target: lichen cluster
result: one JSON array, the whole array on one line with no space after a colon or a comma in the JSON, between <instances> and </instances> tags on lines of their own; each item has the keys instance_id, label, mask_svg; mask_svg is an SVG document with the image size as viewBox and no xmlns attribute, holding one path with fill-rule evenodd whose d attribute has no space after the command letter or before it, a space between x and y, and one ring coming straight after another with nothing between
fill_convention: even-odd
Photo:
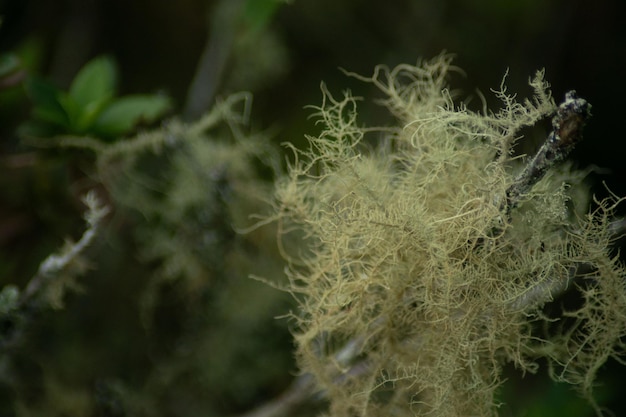
<instances>
[{"instance_id":1,"label":"lichen cluster","mask_svg":"<svg viewBox=\"0 0 626 417\"><path fill-rule=\"evenodd\" d=\"M503 102L502 110L474 112L457 102L446 81L452 68L450 56L443 55L415 66L403 65L390 70L380 66L371 78L360 78L377 86L385 95L384 105L399 120L396 128L363 127L358 120L357 100L348 93L338 100L324 89L324 101L315 111L322 129L321 135L309 138L310 150L298 151L286 177L277 186L276 198L284 255L289 261L290 291L299 299L299 310L294 312L298 359L303 371L313 373L329 399L331 416L386 416L399 415L480 416L497 415L496 389L502 383L502 367L509 362L524 372L536 372L539 358L547 358L553 378L576 384L589 399L594 377L601 363L624 352L619 338L626 334L626 291L624 267L609 252L613 234L609 226L617 199L598 202L588 215L589 197L581 182L584 174L565 165L555 167L527 193L509 214L503 201L525 161L511 150L521 130L551 115L556 107L540 71L531 81L534 99L520 102L503 87L496 94ZM546 315L545 303L557 305L562 291L575 291L582 301L572 310L560 310L560 318ZM305 241L305 248L293 245L292 239Z\"/></svg>"}]
</instances>

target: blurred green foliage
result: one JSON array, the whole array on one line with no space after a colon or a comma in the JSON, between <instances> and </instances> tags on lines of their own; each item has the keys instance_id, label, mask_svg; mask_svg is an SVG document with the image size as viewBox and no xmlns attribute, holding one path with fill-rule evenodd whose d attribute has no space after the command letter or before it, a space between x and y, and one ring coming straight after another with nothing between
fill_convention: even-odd
<instances>
[{"instance_id":1,"label":"blurred green foliage","mask_svg":"<svg viewBox=\"0 0 626 417\"><path fill-rule=\"evenodd\" d=\"M285 0L247 0L244 7L243 16L244 20L247 21L250 26L252 31L257 31L269 24L272 18L281 5L285 3Z\"/></svg>"},{"instance_id":2,"label":"blurred green foliage","mask_svg":"<svg viewBox=\"0 0 626 417\"><path fill-rule=\"evenodd\" d=\"M171 108L171 102L168 97L160 95L135 95L116 98L117 72L113 60L108 57L98 57L86 64L76 75L67 92L60 89L38 77L30 77L26 82L26 89L33 102L32 120L25 122L20 129L22 135L28 136L43 137L62 134L79 135L90 135L104 139L113 140L129 133L140 123L150 123L163 116L165 112Z\"/></svg>"}]
</instances>

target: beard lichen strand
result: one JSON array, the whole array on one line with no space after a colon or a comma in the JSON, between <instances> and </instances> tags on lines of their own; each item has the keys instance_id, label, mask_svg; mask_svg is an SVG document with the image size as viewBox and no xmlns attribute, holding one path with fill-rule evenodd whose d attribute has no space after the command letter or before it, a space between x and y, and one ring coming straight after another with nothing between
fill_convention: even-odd
<instances>
[{"instance_id":1,"label":"beard lichen strand","mask_svg":"<svg viewBox=\"0 0 626 417\"><path fill-rule=\"evenodd\" d=\"M388 95L387 106L409 129L391 129L395 145L381 151L358 144L366 130L356 125L356 109L350 96L341 100L328 99L318 110L325 124L322 136L312 139L312 149L300 155L302 160L291 169L291 179L278 193L285 222L301 227L308 237L308 257L299 270L296 290L302 294L300 319L301 333L297 336L301 367L315 374L331 400L331 410L365 416L391 413L401 415L495 415L494 395L504 363L510 361L527 370L535 370L537 352L543 352L551 362L567 364L568 376L586 389L595 367L577 363L581 359L594 364L619 351L615 345L626 332L626 322L618 322L626 310L624 297L597 296L609 290L623 290L624 267L608 255L608 241L602 239L611 223L598 224L598 213L581 219L580 234L570 235L576 228L567 212L567 190L557 185L563 181L581 181L575 170L540 177L510 173L508 149L498 155L499 140L509 147L512 132L545 116L552 103L541 76L533 81L537 100L519 103L501 87L505 108L497 113L476 113L452 105L444 79L450 60L440 57L419 67L401 66L393 70L378 70L370 80ZM597 280L608 280L585 294L596 310L584 306L570 313L588 327L565 329L543 341L530 333L531 322L546 320L540 306L570 286L584 262ZM569 136L578 141L585 111L566 116L573 107L565 106L554 126L560 138ZM555 343L573 343L582 336L587 346L608 345L602 350L594 348L577 357L566 349L549 351L540 347ZM558 158L546 158L545 171L552 170ZM610 329L595 317L610 317ZM395 384L395 394L383 394L390 386ZM609 208L599 216L610 216L614 208Z\"/></svg>"}]
</instances>

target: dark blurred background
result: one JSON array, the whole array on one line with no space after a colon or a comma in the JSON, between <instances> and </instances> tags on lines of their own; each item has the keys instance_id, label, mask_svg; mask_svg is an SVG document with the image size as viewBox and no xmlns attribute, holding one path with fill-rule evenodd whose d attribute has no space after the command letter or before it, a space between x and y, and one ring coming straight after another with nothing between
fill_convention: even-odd
<instances>
[{"instance_id":1,"label":"dark blurred background","mask_svg":"<svg viewBox=\"0 0 626 417\"><path fill-rule=\"evenodd\" d=\"M77 71L91 58L107 53L119 63L121 94L163 92L170 95L176 103L173 113L193 120L217 98L242 90L255 94L251 122L256 130L272 130L275 143L290 141L300 145L315 126L304 106L321 103L320 81L325 81L332 93L350 88L356 96L379 96L373 87L345 76L339 68L369 76L377 64L415 63L419 57L430 58L444 50L456 56L455 63L466 73L452 78L453 87L475 96L478 88L493 106L498 106L489 91L498 88L506 71L508 89L523 98L531 94L527 79L543 67L557 103L572 88L593 105L593 117L585 131L585 140L571 156L579 167L599 167L589 178L593 191L606 196L604 184L617 195L626 195L626 174L623 102L626 95L626 26L623 22L626 3L621 0L523 0L513 1L491 0L294 0L288 3L270 0L0 0L0 51L18 54L27 73L40 74L66 89ZM29 115L30 104L19 84L0 93L0 157L2 161L0 189L0 286L8 282L24 283L44 257L58 246L59 238L82 230L79 211L68 196L73 176L53 162L42 163L16 136L16 128ZM45 375L46 361L56 363L73 357L66 340L58 343L59 333L68 336L78 355L102 355L103 368L115 361L126 361L126 369L140 363L144 370L120 376L111 371L110 379L84 378L98 395L113 398L117 386L125 399L141 385L151 361L138 350L128 349L129 358L114 350L124 350L126 333L142 333L138 319L120 335L115 326L91 339L74 334L90 327L89 320L98 321L101 310L88 310L89 301L108 296L113 304L110 320L127 321L127 315L137 315L128 296L141 287L144 272L137 260L120 253L123 247L109 253L93 279L86 282L87 294L72 295L66 310L46 324L57 330L36 338L38 361L20 358L26 374ZM207 415L235 414L276 395L286 387L295 368L288 358L291 348L286 324L265 324L278 335L270 345L287 356L267 366L249 365L272 375L268 378L243 382L227 396L213 395L216 404ZM573 415L567 404L577 404L569 391L541 380L527 379L506 395L511 406L503 408L503 416L590 415L588 410ZM612 385L621 375L612 361L606 367L604 398L614 409L619 406L621 387ZM127 281L137 280L117 291L110 288L107 275L121 276ZM43 377L43 382L22 388L38 402L38 392L53 382ZM66 373L58 377L67 387L80 386L84 377ZM269 319L286 311L290 302L282 300L266 312ZM0 392L0 403L12 404L16 385ZM372 108L363 113L377 123L385 118ZM58 324L89 311L76 326ZM531 153L538 142L533 138L520 149ZM256 353L247 352L239 356L253 365ZM150 336L137 336L132 342L139 346ZM257 344L259 361L263 362L263 344ZM203 80L196 75L199 67L209 76ZM0 408L10 414L16 410L11 404ZM248 343L233 337L233 345ZM50 350L42 349L40 343L50 343ZM247 395L236 396L243 385ZM178 392L179 399L194 396ZM202 67L202 56L209 58ZM470 106L481 106L477 99Z\"/></svg>"},{"instance_id":2,"label":"dark blurred background","mask_svg":"<svg viewBox=\"0 0 626 417\"><path fill-rule=\"evenodd\" d=\"M212 27L228 51L224 70L217 86L218 95L241 89L251 90L256 96L255 119L264 126L279 124L281 129L280 140L299 140L308 126L303 106L320 102L319 82L326 81L333 92L350 86L356 95L367 95L369 88L345 77L338 68L368 75L376 64L414 63L419 57L429 58L444 50L457 55L455 63L466 72L466 78L457 78L454 83L471 95L478 88L489 98L489 89L498 88L507 68L509 89L524 96L529 92L526 80L543 67L558 101L568 89L575 89L593 105L593 117L586 134L587 140L577 149L575 157L583 165L594 164L611 169L614 178L623 178L621 127L622 99L625 87L621 79L626 63L626 27L621 23L626 7L622 1L542 0L505 1L491 0L393 0L385 3L353 0L294 1L276 6L270 17L252 17L242 24L225 11L223 19L213 16L222 6L217 1L65 0L3 0L0 5L3 21L0 31L1 50L29 49L33 69L50 77L61 85L67 85L77 71L89 59L104 52L113 55L121 67L121 87L124 92L165 91L174 97L182 111L194 73ZM607 179L608 183L618 194L626 188L616 179ZM246 36L255 23L263 26L250 40ZM215 19L225 27L216 29Z\"/></svg>"}]
</instances>

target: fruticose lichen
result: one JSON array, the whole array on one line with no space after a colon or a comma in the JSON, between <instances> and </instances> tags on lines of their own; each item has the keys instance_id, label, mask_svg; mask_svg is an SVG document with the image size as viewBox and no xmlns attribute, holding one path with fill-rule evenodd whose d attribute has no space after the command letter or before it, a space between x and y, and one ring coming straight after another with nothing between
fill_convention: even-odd
<instances>
[{"instance_id":1,"label":"fruticose lichen","mask_svg":"<svg viewBox=\"0 0 626 417\"><path fill-rule=\"evenodd\" d=\"M446 80L452 68L450 56L442 55L432 60L390 69L379 67L371 78L359 77L377 86L385 95L384 105L398 119L398 128L363 127L357 123L357 100L348 93L336 100L324 88L324 101L315 111L323 130L319 136L309 138L310 150L294 152L298 157L276 189L278 216L284 239L304 239L305 246L282 245L289 264L290 291L299 299L299 310L294 313L298 360L303 371L312 373L330 400L330 416L489 416L497 414L496 390L502 383L502 367L509 362L523 372L536 372L539 358L546 358L553 378L575 384L589 400L597 369L610 357L619 359L625 350L620 338L626 334L626 299L625 270L610 250L614 234L609 226L618 198L596 202L589 213L590 197L582 182L585 174L565 164L556 165L508 210L503 200L526 161L511 150L523 127L532 125L554 113L556 106L540 71L531 81L534 99L520 102L503 87L495 95L503 101L502 110L475 112L456 102ZM545 304L560 305L558 298L564 291L574 292L582 301L569 309L561 307L557 316L546 314ZM380 143L372 145L370 137L378 138Z\"/></svg>"}]
</instances>

